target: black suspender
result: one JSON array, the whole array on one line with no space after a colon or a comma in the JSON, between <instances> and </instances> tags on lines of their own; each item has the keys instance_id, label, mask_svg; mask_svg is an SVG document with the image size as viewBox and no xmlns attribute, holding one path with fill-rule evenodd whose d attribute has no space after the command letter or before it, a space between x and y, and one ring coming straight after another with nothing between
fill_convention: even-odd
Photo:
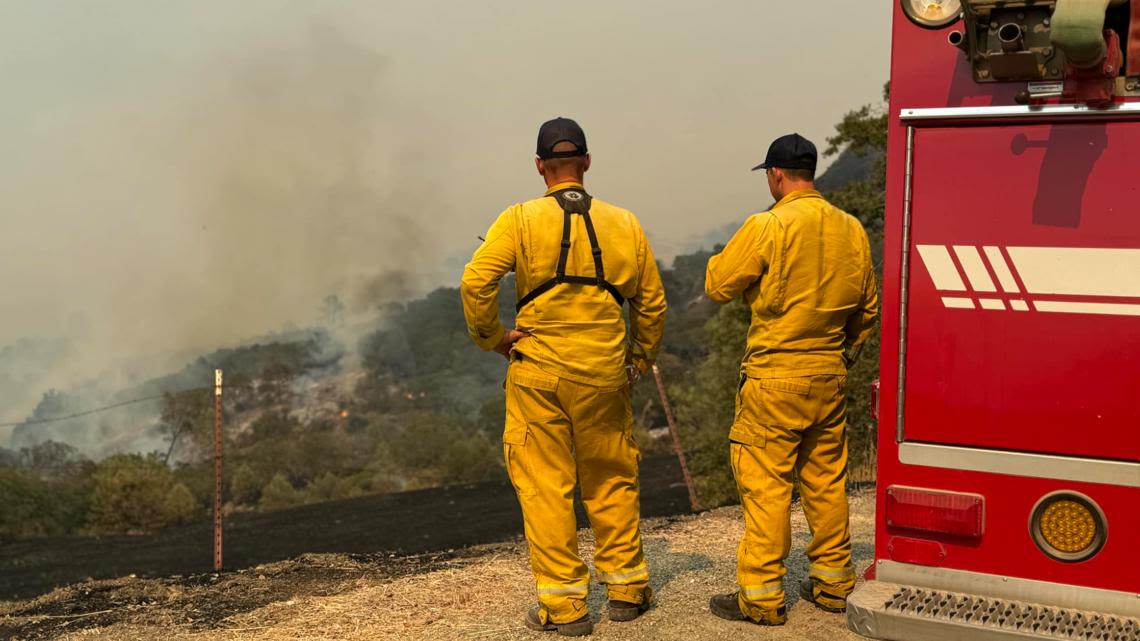
<instances>
[{"instance_id":1,"label":"black suspender","mask_svg":"<svg viewBox=\"0 0 1140 641\"><path fill-rule=\"evenodd\" d=\"M537 286L520 300L516 306L517 312L535 299L559 285L565 283L597 286L609 292L620 306L626 301L615 286L605 280L605 275L601 249L589 211L593 199L580 188L568 188L551 194L557 201L563 210L563 231L560 253L554 277ZM573 215L579 215L583 218L591 248L595 269L595 277L567 275L566 269L571 243L570 239Z\"/></svg>"}]
</instances>

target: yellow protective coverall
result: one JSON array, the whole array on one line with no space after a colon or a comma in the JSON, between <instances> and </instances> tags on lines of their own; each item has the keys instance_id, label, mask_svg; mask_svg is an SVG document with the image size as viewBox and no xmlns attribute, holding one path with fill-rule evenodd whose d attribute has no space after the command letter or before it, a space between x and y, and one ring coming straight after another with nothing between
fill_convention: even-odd
<instances>
[{"instance_id":1,"label":"yellow protective coverall","mask_svg":"<svg viewBox=\"0 0 1140 641\"><path fill-rule=\"evenodd\" d=\"M561 283L523 307L517 315L516 328L530 335L515 344L506 380L506 422L503 441L507 469L520 501L542 616L555 623L568 623L586 614L589 570L578 554L573 498L575 484L580 482L582 499L596 538L595 566L599 582L607 585L608 599L637 603L647 596L648 577L639 530L638 449L632 437L632 416L626 364L645 372L654 361L662 339L666 301L658 269L642 227L632 213L594 198L590 210L602 255L605 277L629 303L628 331L621 306L611 294L598 286ZM551 193L581 184L566 183L553 186L544 197L513 206L499 216L463 273L461 294L470 337L484 350L495 349L505 332L499 318L499 281L507 272L516 271L517 300L555 275L563 231L563 211ZM594 260L582 217L573 215L566 274L594 277Z\"/></svg>"},{"instance_id":2,"label":"yellow protective coverall","mask_svg":"<svg viewBox=\"0 0 1140 641\"><path fill-rule=\"evenodd\" d=\"M777 623L782 621L784 561L790 550L790 506L793 476L798 476L802 503L813 537L807 549L814 596L823 605L842 608L856 581L851 561L846 490L846 366L854 360L871 331L880 306L867 234L857 219L830 205L814 189L789 193L769 211L751 216L720 253L708 261L705 293L716 302L726 303L742 295L752 312L734 422L730 434L730 457L747 524L738 552L737 568L741 610L754 619Z\"/></svg>"}]
</instances>

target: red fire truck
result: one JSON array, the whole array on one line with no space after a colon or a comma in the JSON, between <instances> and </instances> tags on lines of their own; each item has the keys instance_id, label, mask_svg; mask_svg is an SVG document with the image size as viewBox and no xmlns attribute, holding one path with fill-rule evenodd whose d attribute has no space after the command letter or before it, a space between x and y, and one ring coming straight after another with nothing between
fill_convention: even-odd
<instances>
[{"instance_id":1,"label":"red fire truck","mask_svg":"<svg viewBox=\"0 0 1140 641\"><path fill-rule=\"evenodd\" d=\"M870 638L905 640L1062 638L1107 640L1140 639L1140 0L894 0L884 269L877 514L874 559L864 584L849 598L848 627Z\"/></svg>"}]
</instances>

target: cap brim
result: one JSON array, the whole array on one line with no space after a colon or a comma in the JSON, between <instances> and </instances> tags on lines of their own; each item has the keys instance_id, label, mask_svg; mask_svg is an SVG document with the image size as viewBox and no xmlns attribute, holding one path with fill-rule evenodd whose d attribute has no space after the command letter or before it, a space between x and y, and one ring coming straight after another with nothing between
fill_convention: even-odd
<instances>
[{"instance_id":1,"label":"cap brim","mask_svg":"<svg viewBox=\"0 0 1140 641\"><path fill-rule=\"evenodd\" d=\"M754 171L762 169L767 169L768 167L766 163L763 163L754 167L753 167L751 171Z\"/></svg>"}]
</instances>

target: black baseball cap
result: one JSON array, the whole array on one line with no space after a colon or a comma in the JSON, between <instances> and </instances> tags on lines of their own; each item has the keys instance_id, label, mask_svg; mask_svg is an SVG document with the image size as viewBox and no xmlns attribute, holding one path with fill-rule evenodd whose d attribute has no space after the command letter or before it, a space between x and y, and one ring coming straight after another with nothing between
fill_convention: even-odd
<instances>
[{"instance_id":1,"label":"black baseball cap","mask_svg":"<svg viewBox=\"0 0 1140 641\"><path fill-rule=\"evenodd\" d=\"M754 170L773 168L810 170L814 173L817 167L817 151L814 144L797 133L793 133L776 139L770 146L764 163L752 168Z\"/></svg>"},{"instance_id":2,"label":"black baseball cap","mask_svg":"<svg viewBox=\"0 0 1140 641\"><path fill-rule=\"evenodd\" d=\"M542 124L538 134L536 155L541 159L564 158L584 155L588 153L585 134L582 129L574 120L562 117L558 117ZM575 145L577 149L555 152L554 148L559 142L568 142Z\"/></svg>"}]
</instances>

